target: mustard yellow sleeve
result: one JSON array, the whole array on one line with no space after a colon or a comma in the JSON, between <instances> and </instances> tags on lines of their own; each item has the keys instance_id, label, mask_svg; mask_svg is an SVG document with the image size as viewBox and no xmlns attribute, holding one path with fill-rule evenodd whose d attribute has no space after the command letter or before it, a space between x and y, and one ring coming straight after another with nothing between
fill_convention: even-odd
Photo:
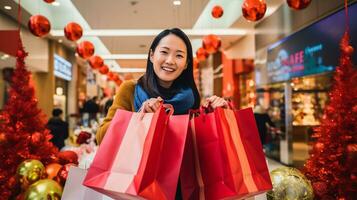
<instances>
[{"instance_id":1,"label":"mustard yellow sleeve","mask_svg":"<svg viewBox=\"0 0 357 200\"><path fill-rule=\"evenodd\" d=\"M109 109L107 115L100 126L99 127L96 134L96 139L98 144L100 144L109 126L111 121L115 114L117 109L121 109L131 111L133 110L134 92L135 86L135 82L131 80L132 81L125 81L120 85L115 97L114 101L112 105Z\"/></svg>"}]
</instances>

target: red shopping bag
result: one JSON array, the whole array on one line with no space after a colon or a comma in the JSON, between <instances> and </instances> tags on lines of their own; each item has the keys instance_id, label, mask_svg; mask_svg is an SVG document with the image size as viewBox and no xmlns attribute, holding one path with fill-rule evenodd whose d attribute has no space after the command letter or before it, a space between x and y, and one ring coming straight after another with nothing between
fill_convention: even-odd
<instances>
[{"instance_id":1,"label":"red shopping bag","mask_svg":"<svg viewBox=\"0 0 357 200\"><path fill-rule=\"evenodd\" d=\"M261 144L253 113L251 109L247 109L236 111L229 109L218 108L209 114L198 110L199 116L193 117L190 121L188 134L186 142L184 157L181 170L181 186L184 199L190 199L194 200L199 199L217 199L230 198L234 199L243 198L261 193L271 189L272 185Z\"/></svg>"},{"instance_id":2,"label":"red shopping bag","mask_svg":"<svg viewBox=\"0 0 357 200\"><path fill-rule=\"evenodd\" d=\"M161 106L156 113L138 113L121 110L117 111L103 140L83 182L84 185L109 196L115 199L130 199L134 198L159 199L174 199L183 153L184 146L188 124L188 115L178 116L171 116L173 111L172 106L168 115L165 111L165 107Z\"/></svg>"}]
</instances>

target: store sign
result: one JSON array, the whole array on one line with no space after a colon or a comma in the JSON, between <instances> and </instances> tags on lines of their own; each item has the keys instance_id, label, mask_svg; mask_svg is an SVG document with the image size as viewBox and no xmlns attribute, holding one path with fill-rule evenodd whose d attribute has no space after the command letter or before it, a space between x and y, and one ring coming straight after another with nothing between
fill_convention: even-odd
<instances>
[{"instance_id":1,"label":"store sign","mask_svg":"<svg viewBox=\"0 0 357 200\"><path fill-rule=\"evenodd\" d=\"M332 71L333 71L338 64L340 51L339 50L339 42L343 35L345 28L345 18L344 9L327 17L322 20L315 23L300 31L289 36L274 44L268 48L268 56L267 65L268 83L277 82L289 80L294 77L298 77ZM357 20L350 20L350 36L357 35ZM357 4L353 4L349 8L350 19L357 19ZM357 46L357 38L351 37L352 46ZM354 62L356 63L357 56L355 54L353 58Z\"/></svg>"},{"instance_id":2,"label":"store sign","mask_svg":"<svg viewBox=\"0 0 357 200\"><path fill-rule=\"evenodd\" d=\"M63 79L69 81L72 79L72 64L63 58L55 54L54 57L54 74L55 76Z\"/></svg>"}]
</instances>

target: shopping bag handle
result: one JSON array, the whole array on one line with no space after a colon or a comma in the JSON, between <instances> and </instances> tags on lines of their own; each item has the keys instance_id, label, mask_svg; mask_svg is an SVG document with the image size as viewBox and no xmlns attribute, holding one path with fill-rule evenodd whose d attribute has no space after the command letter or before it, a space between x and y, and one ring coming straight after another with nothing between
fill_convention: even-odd
<instances>
[{"instance_id":1,"label":"shopping bag handle","mask_svg":"<svg viewBox=\"0 0 357 200\"><path fill-rule=\"evenodd\" d=\"M170 116L173 115L174 111L174 107L170 104L163 104L163 102L160 102L160 106L163 106L165 108L165 112Z\"/></svg>"}]
</instances>

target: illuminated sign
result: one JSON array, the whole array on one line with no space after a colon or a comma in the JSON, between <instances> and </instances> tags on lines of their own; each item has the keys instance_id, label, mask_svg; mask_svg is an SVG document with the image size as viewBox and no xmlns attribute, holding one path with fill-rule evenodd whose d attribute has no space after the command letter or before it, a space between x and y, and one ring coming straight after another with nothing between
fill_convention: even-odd
<instances>
[{"instance_id":1,"label":"illuminated sign","mask_svg":"<svg viewBox=\"0 0 357 200\"><path fill-rule=\"evenodd\" d=\"M72 79L72 64L63 58L55 54L54 57L54 74L55 76L63 79L69 81Z\"/></svg>"},{"instance_id":2,"label":"illuminated sign","mask_svg":"<svg viewBox=\"0 0 357 200\"><path fill-rule=\"evenodd\" d=\"M307 27L302 30L287 37L272 45L268 48L267 67L268 83L277 82L289 80L294 77L298 77L332 71L333 71L338 64L340 52L339 49L339 43L345 31L345 17L344 10L341 10ZM349 14L350 19L357 19L357 4L349 5ZM350 20L350 35L352 36L357 35L357 20ZM357 47L357 37L351 37L352 46ZM354 53L353 60L356 64L357 55Z\"/></svg>"}]
</instances>

